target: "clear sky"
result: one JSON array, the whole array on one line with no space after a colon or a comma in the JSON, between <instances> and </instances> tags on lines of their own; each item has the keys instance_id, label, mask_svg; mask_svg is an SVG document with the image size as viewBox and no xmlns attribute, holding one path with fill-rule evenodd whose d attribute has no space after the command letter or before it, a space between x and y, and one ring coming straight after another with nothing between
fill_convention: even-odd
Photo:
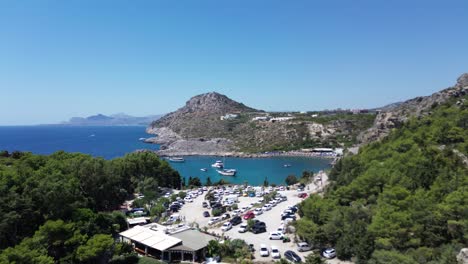
<instances>
[{"instance_id":1,"label":"clear sky","mask_svg":"<svg viewBox=\"0 0 468 264\"><path fill-rule=\"evenodd\" d=\"M468 71L468 1L367 0L280 1L270 0L213 0L147 1L46 0L42 1L0 1L0 125L55 123L77 116L123 112L134 115L160 114L175 110L196 94L212 91L217 91L255 108L269 110L319 110L329 108L368 108L431 93L452 85L460 74Z\"/></svg>"}]
</instances>

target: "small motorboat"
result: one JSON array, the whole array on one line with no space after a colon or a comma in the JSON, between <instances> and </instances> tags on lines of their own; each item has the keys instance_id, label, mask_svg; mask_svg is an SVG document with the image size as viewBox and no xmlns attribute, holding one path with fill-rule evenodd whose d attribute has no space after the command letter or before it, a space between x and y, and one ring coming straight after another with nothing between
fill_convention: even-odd
<instances>
[{"instance_id":1,"label":"small motorboat","mask_svg":"<svg viewBox=\"0 0 468 264\"><path fill-rule=\"evenodd\" d=\"M205 172L209 169L205 168L201 168L200 170L204 172Z\"/></svg>"},{"instance_id":2,"label":"small motorboat","mask_svg":"<svg viewBox=\"0 0 468 264\"><path fill-rule=\"evenodd\" d=\"M147 139L143 137L142 137L138 139L140 140L138 141L143 141Z\"/></svg>"},{"instance_id":3,"label":"small motorboat","mask_svg":"<svg viewBox=\"0 0 468 264\"><path fill-rule=\"evenodd\" d=\"M237 170L233 169L225 169L221 170L217 170L217 171L220 175L227 176L235 176L235 175L237 172Z\"/></svg>"},{"instance_id":4,"label":"small motorboat","mask_svg":"<svg viewBox=\"0 0 468 264\"><path fill-rule=\"evenodd\" d=\"M177 163L185 162L184 158L180 157L172 157L168 159L170 160L168 161L173 162L179 162Z\"/></svg>"},{"instance_id":5,"label":"small motorboat","mask_svg":"<svg viewBox=\"0 0 468 264\"><path fill-rule=\"evenodd\" d=\"M292 166L291 164L284 164L283 166L284 168L288 168Z\"/></svg>"},{"instance_id":6,"label":"small motorboat","mask_svg":"<svg viewBox=\"0 0 468 264\"><path fill-rule=\"evenodd\" d=\"M218 160L213 164L211 165L212 167L222 169L224 166L223 162L219 160Z\"/></svg>"}]
</instances>

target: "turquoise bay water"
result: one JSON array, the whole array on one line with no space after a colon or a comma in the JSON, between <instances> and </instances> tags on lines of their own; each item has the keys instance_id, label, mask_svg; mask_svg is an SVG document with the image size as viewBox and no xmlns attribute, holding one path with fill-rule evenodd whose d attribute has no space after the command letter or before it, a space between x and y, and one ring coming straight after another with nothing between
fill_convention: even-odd
<instances>
[{"instance_id":1,"label":"turquoise bay water","mask_svg":"<svg viewBox=\"0 0 468 264\"><path fill-rule=\"evenodd\" d=\"M138 138L149 137L145 132L145 127L139 126L105 127L81 127L59 126L13 126L11 127L0 127L0 150L12 151L16 150L32 152L36 154L49 154L61 150L69 152L79 152L102 158L110 159L123 156L138 149L145 149L158 150L158 145L142 143ZM254 185L262 184L266 176L270 183L284 184L284 180L288 175L293 174L300 176L304 170L317 171L329 167L329 160L314 158L292 157L252 158L226 158L226 168L234 168L238 170L237 176L232 177L219 175L210 165L222 157L197 156L185 157L186 163L170 163L183 177L198 176L204 184L208 175L214 183L222 178L232 183L248 183ZM284 168L283 164L292 164L290 168ZM200 171L201 168L208 168L207 172Z\"/></svg>"},{"instance_id":2,"label":"turquoise bay water","mask_svg":"<svg viewBox=\"0 0 468 264\"><path fill-rule=\"evenodd\" d=\"M293 157L252 158L245 158L225 157L225 167L238 169L236 176L222 176L217 173L216 169L210 166L217 160L222 160L222 157L204 156L189 157L185 157L185 163L171 163L172 167L176 168L186 178L190 176L198 176L204 184L208 176L214 182L223 179L231 183L241 184L245 182L252 185L262 185L266 177L269 183L281 184L285 184L284 180L289 175L293 174L300 178L304 170L317 172L323 169L329 168L330 160L317 158ZM283 164L290 164L292 167L285 168ZM201 171L200 168L208 168L206 172Z\"/></svg>"}]
</instances>

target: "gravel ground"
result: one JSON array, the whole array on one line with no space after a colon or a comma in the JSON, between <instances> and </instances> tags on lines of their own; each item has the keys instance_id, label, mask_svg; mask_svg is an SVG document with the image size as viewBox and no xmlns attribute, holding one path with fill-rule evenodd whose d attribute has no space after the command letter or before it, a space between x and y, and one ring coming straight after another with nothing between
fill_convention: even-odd
<instances>
[{"instance_id":1,"label":"gravel ground","mask_svg":"<svg viewBox=\"0 0 468 264\"><path fill-rule=\"evenodd\" d=\"M287 196L287 200L280 203L275 206L270 210L264 212L255 218L266 223L267 232L259 234L253 234L252 232L240 233L237 230L239 225L233 226L233 228L224 233L220 230L221 222L215 226L208 226L208 221L213 217L203 217L203 212L207 211L211 212L211 210L202 207L202 203L206 192L194 199L193 203L186 203L178 214L185 218L185 223L190 224L194 222L198 223L200 228L207 226L209 232L214 232L220 235L227 236L232 239L240 238L244 240L249 244L253 244L256 250L254 255L256 261L269 262L274 260L270 257L260 257L259 250L261 244L265 244L270 248L272 245L277 246L282 256L285 251L292 250L303 258L312 252L297 252L296 245L293 241L294 234L286 234L292 241L284 244L281 240L269 240L269 234L274 231L282 224L281 213L290 206L300 203L303 199L296 196L300 193L296 190L289 191L280 191L281 194ZM326 186L327 182L327 176L322 174L322 185L319 180L318 184L311 183L303 190L309 194L317 192L321 186ZM241 208L248 205L253 202L257 202L260 198L256 197L239 197L238 207ZM331 264L350 263L333 259L327 262ZM243 220L243 223L247 221Z\"/></svg>"}]
</instances>

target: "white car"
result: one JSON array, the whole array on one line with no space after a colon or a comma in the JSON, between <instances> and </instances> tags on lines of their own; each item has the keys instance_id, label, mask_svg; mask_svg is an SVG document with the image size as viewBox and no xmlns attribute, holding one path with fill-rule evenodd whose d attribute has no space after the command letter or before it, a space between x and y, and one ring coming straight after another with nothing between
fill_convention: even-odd
<instances>
[{"instance_id":1,"label":"white car","mask_svg":"<svg viewBox=\"0 0 468 264\"><path fill-rule=\"evenodd\" d=\"M272 206L269 204L267 204L263 206L262 209L264 211L266 211L271 210Z\"/></svg>"},{"instance_id":2,"label":"white car","mask_svg":"<svg viewBox=\"0 0 468 264\"><path fill-rule=\"evenodd\" d=\"M212 225L220 221L220 217L215 217L211 219L208 223L208 225Z\"/></svg>"},{"instance_id":3,"label":"white car","mask_svg":"<svg viewBox=\"0 0 468 264\"><path fill-rule=\"evenodd\" d=\"M193 199L189 197L185 197L184 200L184 201L189 202L193 202Z\"/></svg>"},{"instance_id":4,"label":"white car","mask_svg":"<svg viewBox=\"0 0 468 264\"><path fill-rule=\"evenodd\" d=\"M269 255L269 250L266 245L262 244L260 246L260 256L263 257L268 257Z\"/></svg>"},{"instance_id":5,"label":"white car","mask_svg":"<svg viewBox=\"0 0 468 264\"><path fill-rule=\"evenodd\" d=\"M232 213L235 215L237 215L241 213L241 210L239 209L235 209L237 210L233 210Z\"/></svg>"},{"instance_id":6,"label":"white car","mask_svg":"<svg viewBox=\"0 0 468 264\"><path fill-rule=\"evenodd\" d=\"M272 258L276 259L277 257L278 259L281 258L281 255L278 248L275 246L271 246L271 254Z\"/></svg>"},{"instance_id":7,"label":"white car","mask_svg":"<svg viewBox=\"0 0 468 264\"><path fill-rule=\"evenodd\" d=\"M272 240L281 240L283 238L283 234L279 232L271 232L269 236L269 239Z\"/></svg>"},{"instance_id":8,"label":"white car","mask_svg":"<svg viewBox=\"0 0 468 264\"><path fill-rule=\"evenodd\" d=\"M273 198L273 200L270 200L269 203L270 204L273 206L277 205L276 204L276 202Z\"/></svg>"},{"instance_id":9,"label":"white car","mask_svg":"<svg viewBox=\"0 0 468 264\"><path fill-rule=\"evenodd\" d=\"M221 230L225 232L231 229L232 229L232 224L229 222L227 222L223 224L221 228Z\"/></svg>"},{"instance_id":10,"label":"white car","mask_svg":"<svg viewBox=\"0 0 468 264\"><path fill-rule=\"evenodd\" d=\"M264 211L260 208L256 208L254 211L254 213L257 217L257 215L261 215L263 212Z\"/></svg>"},{"instance_id":11,"label":"white car","mask_svg":"<svg viewBox=\"0 0 468 264\"><path fill-rule=\"evenodd\" d=\"M243 233L247 232L248 227L247 223L243 223L239 226L238 231L239 233Z\"/></svg>"},{"instance_id":12,"label":"white car","mask_svg":"<svg viewBox=\"0 0 468 264\"><path fill-rule=\"evenodd\" d=\"M276 231L283 234L285 233L285 229L284 225L282 225L278 227Z\"/></svg>"},{"instance_id":13,"label":"white car","mask_svg":"<svg viewBox=\"0 0 468 264\"><path fill-rule=\"evenodd\" d=\"M325 249L322 253L323 257L330 259L334 258L335 256L336 258L336 252L334 248L329 248Z\"/></svg>"}]
</instances>

